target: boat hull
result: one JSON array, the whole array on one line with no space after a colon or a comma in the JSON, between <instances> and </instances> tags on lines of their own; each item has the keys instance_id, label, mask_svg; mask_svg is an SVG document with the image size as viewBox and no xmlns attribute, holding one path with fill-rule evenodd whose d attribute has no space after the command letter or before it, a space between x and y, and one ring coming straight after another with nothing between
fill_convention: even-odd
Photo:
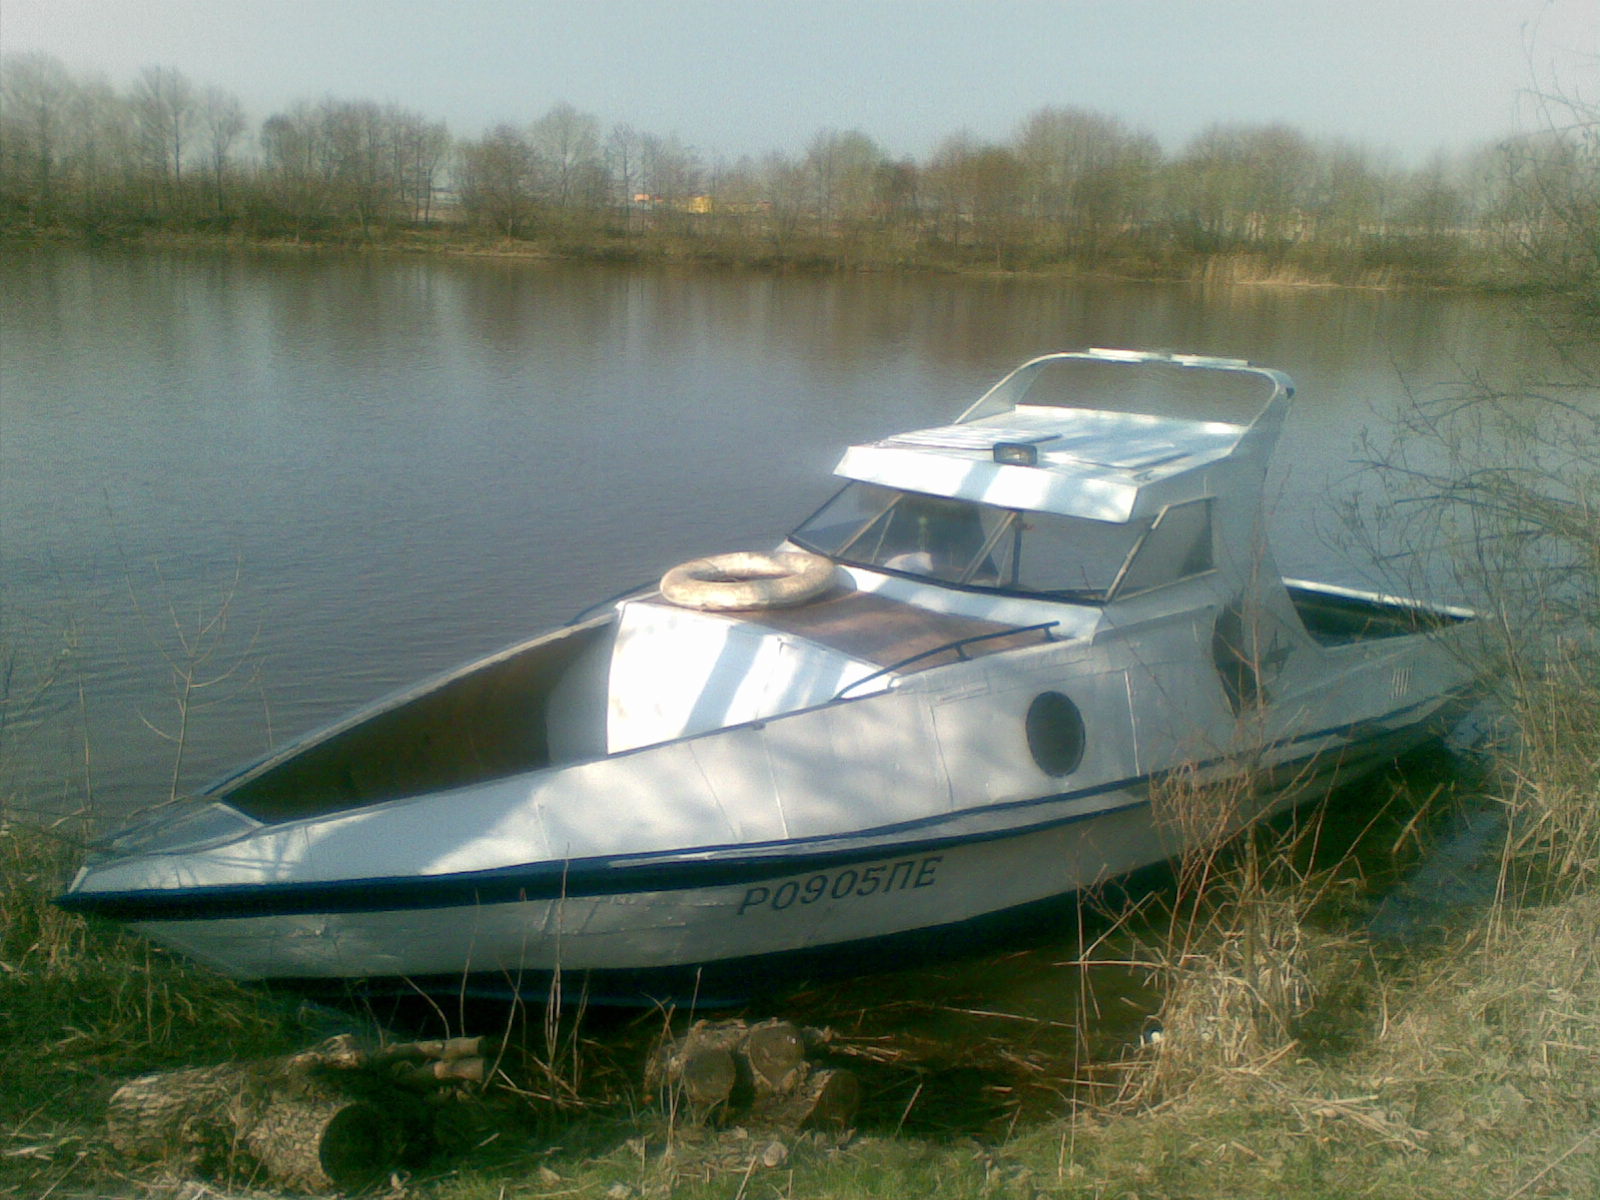
<instances>
[{"instance_id":1,"label":"boat hull","mask_svg":"<svg viewBox=\"0 0 1600 1200\"><path fill-rule=\"evenodd\" d=\"M94 907L162 943L237 977L267 981L318 994L451 993L543 999L555 979L595 1003L693 1002L703 1006L726 1005L809 978L897 968L1004 937L1070 911L1078 897L1161 863L1195 840L1193 822L1162 811L1178 784L1144 778L1101 793L1086 813L1080 797L1044 797L1021 808L1029 823L834 850L770 848L756 855L731 851L665 862L573 865L564 873L545 864L491 873L402 880L354 879L320 884L102 897ZM1264 814L1316 799L1431 735L1433 721L1283 763L1249 782L1218 774L1213 792L1227 801L1205 817L1205 833L1220 838Z\"/></svg>"},{"instance_id":2,"label":"boat hull","mask_svg":"<svg viewBox=\"0 0 1600 1200\"><path fill-rule=\"evenodd\" d=\"M587 617L406 690L270 753L202 792L197 812L128 831L75 879L63 905L112 917L237 977L313 985L538 991L552 978L584 977L594 994L652 999L754 991L797 972L897 966L920 947L943 948L1232 833L1264 813L1315 798L1429 734L1472 680L1473 613L1280 576L1264 539L1262 488L1293 388L1284 374L1231 359L1094 349L1039 357L1012 373L953 424L851 447L837 469L847 484L785 543L828 584L804 605L747 609L639 589ZM1162 415L1211 387L1261 407L1249 425ZM1070 386L1028 403L1033 383L1060 370ZM1120 401L1105 411L1076 407L1103 384ZM738 579L703 579L722 599ZM1123 411L1136 395L1158 411Z\"/></svg>"}]
</instances>

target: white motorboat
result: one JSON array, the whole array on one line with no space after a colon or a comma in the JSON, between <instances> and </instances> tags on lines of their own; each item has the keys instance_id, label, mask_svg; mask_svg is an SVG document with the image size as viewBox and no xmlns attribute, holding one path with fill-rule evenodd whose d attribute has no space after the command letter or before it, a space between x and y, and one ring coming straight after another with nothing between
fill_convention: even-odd
<instances>
[{"instance_id":1,"label":"white motorboat","mask_svg":"<svg viewBox=\"0 0 1600 1200\"><path fill-rule=\"evenodd\" d=\"M539 993L554 972L600 999L737 996L799 974L895 965L915 953L1008 927L1270 810L1311 799L1434 733L1470 689L1471 612L1278 576L1264 536L1263 480L1294 389L1285 374L1238 360L1091 349L1039 357L1012 372L953 423L850 448L837 468L845 486L774 553L701 559L590 616L403 692L253 763L205 789L181 812L135 826L101 846L59 902L69 910L106 915L233 976L327 989L355 987ZM1229 783L1247 800L1203 829L1162 814L1163 782L1176 776ZM1168 393L1249 406L1243 423L1168 417Z\"/></svg>"}]
</instances>

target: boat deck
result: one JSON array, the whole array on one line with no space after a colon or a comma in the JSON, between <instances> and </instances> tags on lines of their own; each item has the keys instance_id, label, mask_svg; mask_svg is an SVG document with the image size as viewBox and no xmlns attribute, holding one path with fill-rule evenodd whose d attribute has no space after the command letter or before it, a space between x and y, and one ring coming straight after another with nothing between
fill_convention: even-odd
<instances>
[{"instance_id":1,"label":"boat deck","mask_svg":"<svg viewBox=\"0 0 1600 1200\"><path fill-rule=\"evenodd\" d=\"M841 589L798 607L760 610L740 614L742 621L802 637L858 659L909 673L943 665L959 658L976 658L1040 640L1045 631L956 615L939 613L867 592Z\"/></svg>"}]
</instances>

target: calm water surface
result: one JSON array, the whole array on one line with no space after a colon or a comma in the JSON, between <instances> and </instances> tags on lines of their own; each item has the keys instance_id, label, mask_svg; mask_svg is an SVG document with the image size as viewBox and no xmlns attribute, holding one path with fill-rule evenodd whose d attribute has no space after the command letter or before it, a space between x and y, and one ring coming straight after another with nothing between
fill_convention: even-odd
<instances>
[{"instance_id":1,"label":"calm water surface","mask_svg":"<svg viewBox=\"0 0 1600 1200\"><path fill-rule=\"evenodd\" d=\"M209 686L191 693L177 782L185 787L394 688L531 633L694 555L773 544L833 490L827 476L845 443L950 419L1000 374L1032 354L1087 345L1168 348L1248 358L1288 370L1301 388L1273 485L1275 538L1285 571L1359 585L1374 580L1370 564L1331 543L1335 501L1359 485L1357 439L1407 387L1429 389L1478 369L1501 373L1526 356L1506 305L1483 298L1355 292L872 277L796 277L476 261L202 253L98 253L45 249L10 253L0 265L0 571L6 660L5 786L26 806L119 811L165 797L173 783L178 699L183 670Z\"/></svg>"}]
</instances>

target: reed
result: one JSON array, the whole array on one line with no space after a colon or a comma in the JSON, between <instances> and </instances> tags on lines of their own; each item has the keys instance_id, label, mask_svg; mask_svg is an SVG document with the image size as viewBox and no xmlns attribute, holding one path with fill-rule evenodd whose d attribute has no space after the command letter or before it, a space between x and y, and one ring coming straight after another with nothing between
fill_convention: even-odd
<instances>
[{"instance_id":1,"label":"reed","mask_svg":"<svg viewBox=\"0 0 1600 1200\"><path fill-rule=\"evenodd\" d=\"M1216 782L1181 771L1153 785L1152 806L1158 820L1184 848L1175 864L1173 886L1148 900L1137 920L1122 925L1148 967L1151 985L1162 998L1138 1053L1112 1066L1121 1078L1109 1111L1120 1113L1144 1111L1174 1101L1227 1072L1258 1071L1296 1051L1302 1029L1336 978L1345 977L1356 944L1348 933L1328 930L1314 918L1335 894L1353 884L1357 874L1342 854L1330 865L1316 861L1322 834L1322 809L1269 820L1261 776L1245 771Z\"/></svg>"},{"instance_id":2,"label":"reed","mask_svg":"<svg viewBox=\"0 0 1600 1200\"><path fill-rule=\"evenodd\" d=\"M1558 639L1550 656L1537 667L1524 672L1513 703L1517 740L1502 754L1503 801L1511 818L1502 864L1501 897L1507 907L1551 902L1593 891L1600 880L1600 652L1600 646L1573 638Z\"/></svg>"}]
</instances>

